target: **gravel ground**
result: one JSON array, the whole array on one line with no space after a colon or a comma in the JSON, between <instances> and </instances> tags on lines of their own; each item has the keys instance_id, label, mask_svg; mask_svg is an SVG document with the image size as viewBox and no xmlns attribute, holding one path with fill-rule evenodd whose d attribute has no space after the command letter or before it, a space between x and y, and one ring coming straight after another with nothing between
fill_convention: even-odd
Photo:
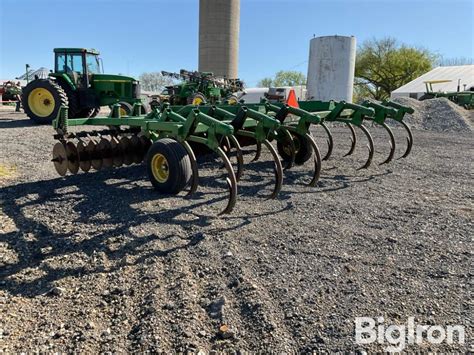
<instances>
[{"instance_id":1,"label":"gravel ground","mask_svg":"<svg viewBox=\"0 0 474 355\"><path fill-rule=\"evenodd\" d=\"M0 112L0 345L4 352L61 351L179 351L244 350L284 352L337 351L381 351L385 344L356 345L354 338L354 317L385 317L385 324L406 324L408 317L415 317L416 324L465 325L467 340L464 345L427 344L405 348L412 351L465 352L472 349L472 311L468 285L472 279L471 239L473 234L473 133L467 132L454 134L414 130L415 143L411 156L384 166L378 166L388 152L388 141L382 130L370 127L376 141L375 163L369 170L357 171L368 153L362 140L353 156L341 158L349 147L349 131L334 127L336 147L332 158L325 163L318 188L305 187L309 166L286 172L282 193L278 200L265 200L258 192L268 193L272 187L270 156L264 153L260 162L248 164L239 188L239 200L233 214L215 218L226 197L219 163L212 160L202 162L200 190L193 198L161 196L152 190L142 165L59 178L49 160L53 143L51 126L32 126L23 114ZM404 147L403 131L395 129L399 156Z\"/></svg>"},{"instance_id":2,"label":"gravel ground","mask_svg":"<svg viewBox=\"0 0 474 355\"><path fill-rule=\"evenodd\" d=\"M420 101L410 98L398 98L394 100L403 105L412 107L415 111L413 115L407 114L404 120L414 128L442 132L469 132L473 130L474 120L474 110L467 110L445 98L439 98Z\"/></svg>"}]
</instances>

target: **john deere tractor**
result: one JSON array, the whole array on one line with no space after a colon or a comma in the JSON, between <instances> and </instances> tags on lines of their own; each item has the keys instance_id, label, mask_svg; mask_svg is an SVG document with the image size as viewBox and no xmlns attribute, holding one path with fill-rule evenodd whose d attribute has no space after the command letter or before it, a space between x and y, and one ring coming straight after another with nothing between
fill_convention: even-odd
<instances>
[{"instance_id":1,"label":"john deere tractor","mask_svg":"<svg viewBox=\"0 0 474 355\"><path fill-rule=\"evenodd\" d=\"M101 106L109 106L119 103L121 107L122 115L131 114L133 104L140 101L140 87L138 81L131 77L116 75L103 74L99 52L93 49L73 48L55 48L55 70L49 74L48 79L36 79L32 81L22 90L22 103L26 114L37 123L50 123L56 117L61 106L68 106L69 118L84 118L93 117L98 114ZM146 106L142 105L142 111L147 111Z\"/></svg>"},{"instance_id":2,"label":"john deere tractor","mask_svg":"<svg viewBox=\"0 0 474 355\"><path fill-rule=\"evenodd\" d=\"M166 86L165 90L161 93L159 100L164 101L168 101L172 105L188 105L186 104L200 105L208 103L213 104L224 102L231 104L236 104L238 100L234 93L243 89L243 82L238 79L228 79L224 77L214 76L212 72L206 72L188 71L181 68L180 73L172 73L164 71L161 72L162 75L181 81L178 85Z\"/></svg>"}]
</instances>

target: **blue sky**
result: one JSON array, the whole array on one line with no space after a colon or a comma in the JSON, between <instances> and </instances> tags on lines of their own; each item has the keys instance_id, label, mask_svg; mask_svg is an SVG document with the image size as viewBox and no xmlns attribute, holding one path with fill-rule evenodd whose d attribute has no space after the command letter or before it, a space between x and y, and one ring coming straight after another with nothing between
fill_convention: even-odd
<instances>
[{"instance_id":1,"label":"blue sky","mask_svg":"<svg viewBox=\"0 0 474 355\"><path fill-rule=\"evenodd\" d=\"M24 63L29 63L32 68L53 66L52 48L57 47L90 47L101 50L106 72L128 74L136 77L145 71L177 71L181 68L197 70L198 54L198 0L28 0L0 0L0 79L10 78L24 73ZM308 0L241 0L241 14L239 75L251 87L260 79L283 69L299 70L306 74L309 45L309 40L315 35L355 35L359 44L367 39L391 36L406 44L424 47L447 58L463 57L474 58L474 0Z\"/></svg>"}]
</instances>

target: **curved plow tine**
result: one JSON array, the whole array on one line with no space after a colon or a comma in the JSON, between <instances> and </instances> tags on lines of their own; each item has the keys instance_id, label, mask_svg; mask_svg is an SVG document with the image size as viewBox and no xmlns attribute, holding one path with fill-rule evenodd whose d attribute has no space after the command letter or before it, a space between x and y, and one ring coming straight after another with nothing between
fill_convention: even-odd
<instances>
[{"instance_id":1,"label":"curved plow tine","mask_svg":"<svg viewBox=\"0 0 474 355\"><path fill-rule=\"evenodd\" d=\"M369 155L367 160L364 165L358 168L357 170L366 169L370 166L373 158L374 152L374 143L372 137L370 133L367 129L362 123L360 126L358 126L364 133L366 136L369 142L367 146L369 151Z\"/></svg>"},{"instance_id":2,"label":"curved plow tine","mask_svg":"<svg viewBox=\"0 0 474 355\"><path fill-rule=\"evenodd\" d=\"M390 152L388 157L382 162L378 164L381 165L388 163L393 159L395 152L396 147L395 138L392 131L388 125L384 122L380 125L385 128L385 129L388 133L390 138Z\"/></svg>"},{"instance_id":3,"label":"curved plow tine","mask_svg":"<svg viewBox=\"0 0 474 355\"><path fill-rule=\"evenodd\" d=\"M256 141L256 153L255 157L250 161L253 162L258 161L261 155L261 143L258 141Z\"/></svg>"},{"instance_id":4,"label":"curved plow tine","mask_svg":"<svg viewBox=\"0 0 474 355\"><path fill-rule=\"evenodd\" d=\"M413 136L410 128L409 125L402 121L399 122L403 125L406 130L408 134L407 141L407 148L404 154L400 157L397 159L406 158L410 153L412 148L413 142Z\"/></svg>"},{"instance_id":5,"label":"curved plow tine","mask_svg":"<svg viewBox=\"0 0 474 355\"><path fill-rule=\"evenodd\" d=\"M275 185L272 194L267 198L272 199L276 198L281 189L283 181L283 170L281 162L278 153L268 140L265 139L263 142L268 149L271 153L273 157L275 165Z\"/></svg>"},{"instance_id":6,"label":"curved plow tine","mask_svg":"<svg viewBox=\"0 0 474 355\"><path fill-rule=\"evenodd\" d=\"M333 137L331 132L327 126L324 122L321 122L321 125L324 129L328 136L327 142L328 148L326 155L321 159L324 161L325 161L329 159L332 153L334 145L333 141Z\"/></svg>"},{"instance_id":7,"label":"curved plow tine","mask_svg":"<svg viewBox=\"0 0 474 355\"><path fill-rule=\"evenodd\" d=\"M350 128L351 132L351 147L349 151L343 157L348 156L353 154L356 146L357 140L356 132L355 131L353 127L350 123L346 123L346 125Z\"/></svg>"},{"instance_id":8,"label":"curved plow tine","mask_svg":"<svg viewBox=\"0 0 474 355\"><path fill-rule=\"evenodd\" d=\"M236 180L239 181L242 175L243 171L243 163L244 165L243 153L240 145L238 141L234 135L231 135L228 137L229 141L229 149L232 145L236 150L237 163L237 167Z\"/></svg>"},{"instance_id":9,"label":"curved plow tine","mask_svg":"<svg viewBox=\"0 0 474 355\"><path fill-rule=\"evenodd\" d=\"M309 141L313 149L314 153L314 159L315 165L313 177L311 181L308 185L312 187L316 186L316 185L319 180L321 171L322 161L320 152L316 142L312 136L308 133L306 133L306 137Z\"/></svg>"},{"instance_id":10,"label":"curved plow tine","mask_svg":"<svg viewBox=\"0 0 474 355\"><path fill-rule=\"evenodd\" d=\"M226 169L228 173L228 177L226 179L227 184L229 188L229 194L230 192L229 199L227 205L225 209L218 214L220 215L230 213L233 209L235 205L236 201L237 193L237 182L232 165L230 161L223 150L218 146L217 152L223 161Z\"/></svg>"},{"instance_id":11,"label":"curved plow tine","mask_svg":"<svg viewBox=\"0 0 474 355\"><path fill-rule=\"evenodd\" d=\"M183 140L182 144L186 150L190 159L192 172L192 176L190 182L190 189L187 194L188 196L191 195L197 191L199 180L198 167L195 155L191 147L188 142L184 141Z\"/></svg>"},{"instance_id":12,"label":"curved plow tine","mask_svg":"<svg viewBox=\"0 0 474 355\"><path fill-rule=\"evenodd\" d=\"M285 168L285 170L292 168L294 165L296 154L296 148L293 137L289 131L287 129L283 128L282 130L284 133L290 144L291 154L291 159L288 163Z\"/></svg>"}]
</instances>

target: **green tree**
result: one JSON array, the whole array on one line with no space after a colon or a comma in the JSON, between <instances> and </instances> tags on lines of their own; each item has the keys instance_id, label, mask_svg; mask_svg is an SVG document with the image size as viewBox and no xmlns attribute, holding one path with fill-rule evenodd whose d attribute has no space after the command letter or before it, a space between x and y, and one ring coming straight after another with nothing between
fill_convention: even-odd
<instances>
[{"instance_id":1,"label":"green tree","mask_svg":"<svg viewBox=\"0 0 474 355\"><path fill-rule=\"evenodd\" d=\"M260 80L257 84L258 87L272 87L291 86L306 85L306 77L303 73L296 71L284 71L282 70L277 72L273 78L267 77Z\"/></svg>"},{"instance_id":2,"label":"green tree","mask_svg":"<svg viewBox=\"0 0 474 355\"><path fill-rule=\"evenodd\" d=\"M432 53L425 49L412 47L403 44L399 44L395 39L389 37L378 40L372 40L364 42L358 50L355 69L355 100L368 96L377 100L387 99L392 91L431 70L437 58Z\"/></svg>"}]
</instances>

